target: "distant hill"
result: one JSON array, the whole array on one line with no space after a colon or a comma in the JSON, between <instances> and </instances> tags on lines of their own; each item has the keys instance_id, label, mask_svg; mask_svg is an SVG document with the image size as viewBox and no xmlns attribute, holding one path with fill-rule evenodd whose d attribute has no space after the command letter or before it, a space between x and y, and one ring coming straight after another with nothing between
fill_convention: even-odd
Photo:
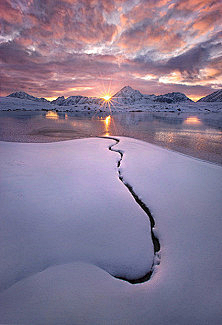
<instances>
[{"instance_id":1,"label":"distant hill","mask_svg":"<svg viewBox=\"0 0 222 325\"><path fill-rule=\"evenodd\" d=\"M216 91L198 100L198 102L222 102L222 89L217 91Z\"/></svg>"},{"instance_id":2,"label":"distant hill","mask_svg":"<svg viewBox=\"0 0 222 325\"><path fill-rule=\"evenodd\" d=\"M49 102L44 98L38 98L28 94L26 92L18 91L20 92L15 92L7 96L7 97L11 97L23 99L26 99L39 102Z\"/></svg>"},{"instance_id":3,"label":"distant hill","mask_svg":"<svg viewBox=\"0 0 222 325\"><path fill-rule=\"evenodd\" d=\"M59 97L55 100L54 100L50 103L55 104L61 106L68 106L72 105L81 104L89 103L89 97L83 96L71 96L66 99L65 100L64 96L60 96L62 97Z\"/></svg>"},{"instance_id":4,"label":"distant hill","mask_svg":"<svg viewBox=\"0 0 222 325\"><path fill-rule=\"evenodd\" d=\"M193 101L184 94L179 92L171 92L173 93L168 93L164 95L160 95L155 97L154 101L158 102L175 103L180 102L184 102L189 101L187 102L191 102Z\"/></svg>"}]
</instances>

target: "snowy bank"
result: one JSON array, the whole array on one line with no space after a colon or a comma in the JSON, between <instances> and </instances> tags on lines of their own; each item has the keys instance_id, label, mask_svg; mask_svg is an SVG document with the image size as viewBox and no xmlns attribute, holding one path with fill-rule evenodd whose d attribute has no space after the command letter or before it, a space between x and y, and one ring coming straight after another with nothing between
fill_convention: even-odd
<instances>
[{"instance_id":1,"label":"snowy bank","mask_svg":"<svg viewBox=\"0 0 222 325\"><path fill-rule=\"evenodd\" d=\"M111 148L120 151L124 154L119 169L124 181L130 184L135 192L149 208L156 222L155 231L160 240L161 250L161 260L150 280L141 284L133 285L121 280L115 279L112 275L131 278L141 276L151 268L153 261L153 247L150 235L150 223L147 216L133 198L128 190L118 178L117 165L120 155L107 148L116 142L110 139L88 139L46 144L36 144L0 143L1 157L1 243L0 254L1 265L0 322L6 324L145 324L187 324L222 324L221 306L222 292L222 280L221 276L222 260L220 253L222 246L221 234L222 230L222 167L195 159L134 139L119 137L120 143Z\"/></svg>"}]
</instances>

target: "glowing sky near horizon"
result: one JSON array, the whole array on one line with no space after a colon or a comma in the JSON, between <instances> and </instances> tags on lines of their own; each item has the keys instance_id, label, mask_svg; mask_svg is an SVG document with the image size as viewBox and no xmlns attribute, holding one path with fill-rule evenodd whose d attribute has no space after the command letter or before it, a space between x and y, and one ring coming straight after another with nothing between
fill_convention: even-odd
<instances>
[{"instance_id":1,"label":"glowing sky near horizon","mask_svg":"<svg viewBox=\"0 0 222 325\"><path fill-rule=\"evenodd\" d=\"M129 85L145 94L161 94L173 91L179 91L184 93L192 99L197 99L210 93L222 87L222 0L215 1L211 0L129 0L82 0L0 0L0 18L0 60L1 64L0 79L1 97L15 91L22 90L39 97L54 98L62 95L66 97L72 95L100 96L109 86L113 94L125 85Z\"/></svg>"}]
</instances>

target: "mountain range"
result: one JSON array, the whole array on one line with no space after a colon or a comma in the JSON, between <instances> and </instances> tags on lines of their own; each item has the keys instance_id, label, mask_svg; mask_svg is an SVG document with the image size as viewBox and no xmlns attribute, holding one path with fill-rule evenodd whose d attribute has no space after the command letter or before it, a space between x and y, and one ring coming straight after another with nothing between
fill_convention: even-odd
<instances>
[{"instance_id":1,"label":"mountain range","mask_svg":"<svg viewBox=\"0 0 222 325\"><path fill-rule=\"evenodd\" d=\"M112 96L113 102L123 105L132 105L136 103L146 104L154 102L165 103L191 102L193 101L184 94L179 92L175 92L169 93L162 95L144 95L139 91L134 89L129 86L125 86L118 92ZM17 98L26 99L39 102L47 102L61 106L68 106L80 104L98 104L104 101L100 98L81 96L71 96L67 98L63 96L57 98L57 99L50 102L44 98L38 98L21 91L15 92L7 96ZM207 96L206 96L197 101L199 102L222 102L222 90L218 90Z\"/></svg>"}]
</instances>

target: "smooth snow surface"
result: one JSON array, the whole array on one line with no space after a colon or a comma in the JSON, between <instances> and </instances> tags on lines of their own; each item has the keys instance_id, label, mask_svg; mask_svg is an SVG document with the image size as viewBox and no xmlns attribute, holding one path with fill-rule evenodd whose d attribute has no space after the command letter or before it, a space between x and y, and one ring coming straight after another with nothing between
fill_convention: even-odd
<instances>
[{"instance_id":1,"label":"smooth snow surface","mask_svg":"<svg viewBox=\"0 0 222 325\"><path fill-rule=\"evenodd\" d=\"M116 164L120 154L108 150L108 146L115 142L107 139L88 139L46 144L35 144L1 143L1 205L0 265L1 275L0 312L0 323L9 324L150 324L196 325L209 324L218 325L222 323L221 301L222 297L222 260L221 256L222 244L222 167L195 159L134 139L118 137L121 141L114 148L123 152L123 159L120 167L124 180L129 183L140 198L150 209L156 223L156 232L160 240L161 250L161 263L157 266L151 279L146 283L134 285L112 277L109 273L121 276L135 277L140 276L151 267L153 259L153 249L150 237L150 225L146 215L133 199L126 187L119 181Z\"/></svg>"},{"instance_id":2,"label":"smooth snow surface","mask_svg":"<svg viewBox=\"0 0 222 325\"><path fill-rule=\"evenodd\" d=\"M0 259L5 262L1 265L0 272L1 284L0 289L4 289L21 279L46 268L52 265L80 261L88 262L97 265L113 275L130 279L139 278L144 275L150 270L153 260L153 246L150 236L150 224L146 214L140 209L117 176L116 161L119 155L108 151L108 146L114 142L112 140L90 139L47 144L35 144L1 143L1 157L4 157L1 164L1 185L3 190L1 194L1 236Z\"/></svg>"}]
</instances>

